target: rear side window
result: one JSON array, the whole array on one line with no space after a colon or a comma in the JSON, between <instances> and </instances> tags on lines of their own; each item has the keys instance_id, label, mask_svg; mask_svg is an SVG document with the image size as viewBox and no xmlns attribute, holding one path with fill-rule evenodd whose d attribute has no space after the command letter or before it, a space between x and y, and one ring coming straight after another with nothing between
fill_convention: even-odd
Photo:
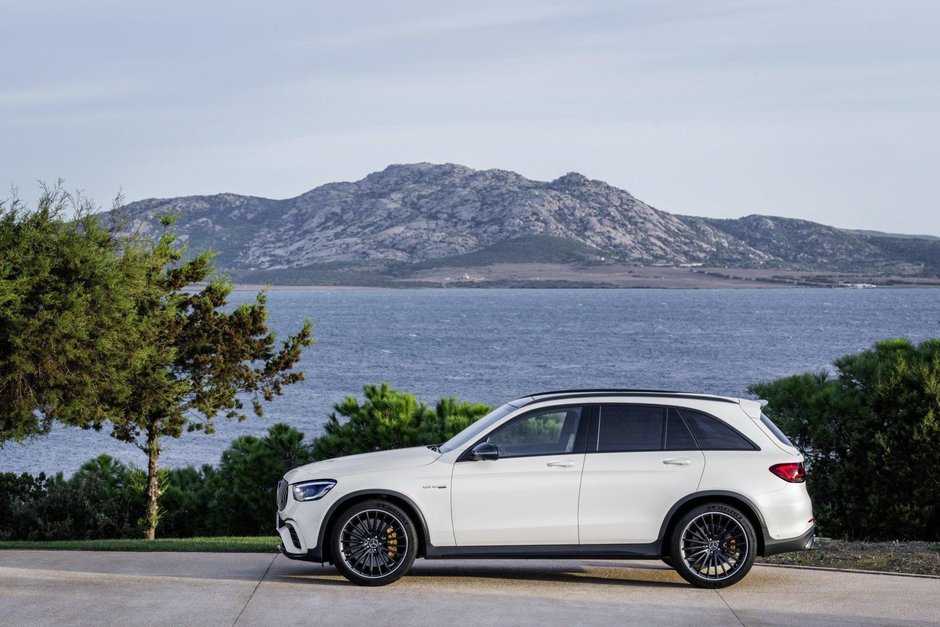
<instances>
[{"instance_id":1,"label":"rear side window","mask_svg":"<svg viewBox=\"0 0 940 627\"><path fill-rule=\"evenodd\" d=\"M791 441L787 437L765 414L761 413L761 421L773 434L777 439L787 446L795 448Z\"/></svg>"},{"instance_id":2,"label":"rear side window","mask_svg":"<svg viewBox=\"0 0 940 627\"><path fill-rule=\"evenodd\" d=\"M676 409L669 409L666 426L665 443L665 450L696 450L697 446L688 428Z\"/></svg>"},{"instance_id":3,"label":"rear side window","mask_svg":"<svg viewBox=\"0 0 940 627\"><path fill-rule=\"evenodd\" d=\"M598 452L619 452L661 450L662 446L666 409L662 407L624 405L603 405L600 410L597 448Z\"/></svg>"},{"instance_id":4,"label":"rear side window","mask_svg":"<svg viewBox=\"0 0 940 627\"><path fill-rule=\"evenodd\" d=\"M691 430L700 448L707 450L755 450L757 447L747 439L722 421L708 415L692 410L682 409L681 414Z\"/></svg>"}]
</instances>

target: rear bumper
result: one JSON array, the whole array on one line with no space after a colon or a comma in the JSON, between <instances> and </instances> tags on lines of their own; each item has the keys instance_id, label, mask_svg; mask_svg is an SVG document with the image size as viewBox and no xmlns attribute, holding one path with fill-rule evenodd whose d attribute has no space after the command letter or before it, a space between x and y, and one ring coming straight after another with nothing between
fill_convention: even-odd
<instances>
[{"instance_id":1,"label":"rear bumper","mask_svg":"<svg viewBox=\"0 0 940 627\"><path fill-rule=\"evenodd\" d=\"M765 537L763 556L768 556L788 552L793 552L812 549L815 543L815 525L800 536L793 538L778 540L769 539Z\"/></svg>"}]
</instances>

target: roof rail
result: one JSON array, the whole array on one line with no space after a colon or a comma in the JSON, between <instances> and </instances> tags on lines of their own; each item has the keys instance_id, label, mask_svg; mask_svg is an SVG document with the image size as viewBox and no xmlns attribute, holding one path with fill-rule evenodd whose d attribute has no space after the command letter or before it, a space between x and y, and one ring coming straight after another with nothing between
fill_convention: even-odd
<instances>
[{"instance_id":1,"label":"roof rail","mask_svg":"<svg viewBox=\"0 0 940 627\"><path fill-rule=\"evenodd\" d=\"M618 396L652 396L709 400L731 403L737 403L737 399L714 395L662 390L629 388L623 389L601 388L597 389L575 389L538 392L524 396L530 397L534 400L544 400L545 397L564 398L580 396L584 394Z\"/></svg>"},{"instance_id":2,"label":"roof rail","mask_svg":"<svg viewBox=\"0 0 940 627\"><path fill-rule=\"evenodd\" d=\"M572 389L567 389L543 391L525 395L528 396L536 396L560 394L575 393L591 393L608 392L631 393L638 393L677 394L682 392L671 390L637 388L574 388Z\"/></svg>"}]
</instances>

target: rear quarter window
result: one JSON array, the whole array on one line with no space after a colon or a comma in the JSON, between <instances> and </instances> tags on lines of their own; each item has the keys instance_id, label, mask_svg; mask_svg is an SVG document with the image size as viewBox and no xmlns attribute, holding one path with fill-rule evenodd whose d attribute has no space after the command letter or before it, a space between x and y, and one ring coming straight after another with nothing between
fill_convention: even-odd
<instances>
[{"instance_id":1,"label":"rear quarter window","mask_svg":"<svg viewBox=\"0 0 940 627\"><path fill-rule=\"evenodd\" d=\"M776 438L785 445L794 448L796 448L779 427L776 426L765 414L761 413L761 421L765 427L767 427Z\"/></svg>"},{"instance_id":2,"label":"rear quarter window","mask_svg":"<svg viewBox=\"0 0 940 627\"><path fill-rule=\"evenodd\" d=\"M758 450L757 446L734 429L722 421L706 414L692 410L681 409L680 413L688 425L700 448L704 450Z\"/></svg>"}]
</instances>

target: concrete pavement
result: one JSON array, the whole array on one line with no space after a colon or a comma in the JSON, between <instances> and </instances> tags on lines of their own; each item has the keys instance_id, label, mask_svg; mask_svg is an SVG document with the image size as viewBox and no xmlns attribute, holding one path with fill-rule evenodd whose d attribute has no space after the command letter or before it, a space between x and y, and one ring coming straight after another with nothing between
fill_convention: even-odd
<instances>
[{"instance_id":1,"label":"concrete pavement","mask_svg":"<svg viewBox=\"0 0 940 627\"><path fill-rule=\"evenodd\" d=\"M803 624L940 624L940 579L779 568L758 566L739 584L721 591L696 590L659 562L553 561L417 561L411 574L392 586L365 589L348 583L332 567L291 561L281 556L258 554L50 552L42 551L0 551L0 625L359 625L594 625L607 623L654 624L784 625Z\"/></svg>"}]
</instances>

